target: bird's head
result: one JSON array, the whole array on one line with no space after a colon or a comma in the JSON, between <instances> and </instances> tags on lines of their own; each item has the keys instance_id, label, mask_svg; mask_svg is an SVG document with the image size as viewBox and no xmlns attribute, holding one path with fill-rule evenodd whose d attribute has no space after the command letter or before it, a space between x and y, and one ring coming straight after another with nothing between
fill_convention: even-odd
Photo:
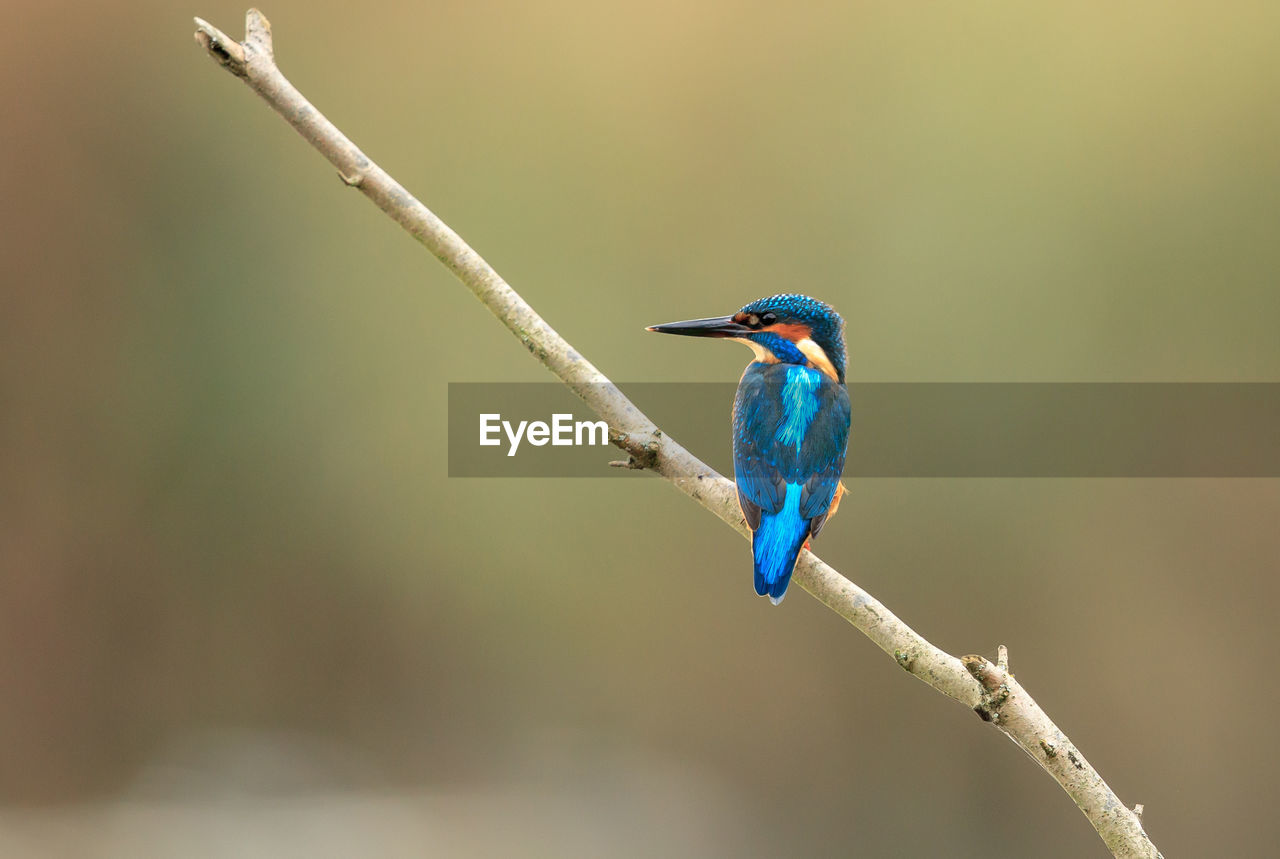
<instances>
[{"instance_id":1,"label":"bird's head","mask_svg":"<svg viewBox=\"0 0 1280 859\"><path fill-rule=\"evenodd\" d=\"M732 315L691 320L652 326L646 330L662 333L730 339L751 347L758 362L801 364L820 370L842 384L845 380L846 354L843 332L844 322L837 312L824 302L799 294L780 294L751 302Z\"/></svg>"}]
</instances>

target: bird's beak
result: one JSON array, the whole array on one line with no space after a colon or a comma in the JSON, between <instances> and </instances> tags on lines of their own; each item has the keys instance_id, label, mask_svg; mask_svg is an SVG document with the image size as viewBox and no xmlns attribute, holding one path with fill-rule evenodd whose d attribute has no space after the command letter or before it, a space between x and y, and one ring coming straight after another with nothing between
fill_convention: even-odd
<instances>
[{"instance_id":1,"label":"bird's beak","mask_svg":"<svg viewBox=\"0 0 1280 859\"><path fill-rule=\"evenodd\" d=\"M652 326L645 329L652 332L701 337L726 338L740 337L751 332L750 328L734 321L733 316L723 316L682 321Z\"/></svg>"}]
</instances>

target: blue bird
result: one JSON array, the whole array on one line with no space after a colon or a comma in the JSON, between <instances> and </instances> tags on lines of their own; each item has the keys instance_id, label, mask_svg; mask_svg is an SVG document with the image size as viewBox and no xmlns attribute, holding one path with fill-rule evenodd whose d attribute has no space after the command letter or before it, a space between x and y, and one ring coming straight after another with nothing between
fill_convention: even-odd
<instances>
[{"instance_id":1,"label":"blue bird","mask_svg":"<svg viewBox=\"0 0 1280 859\"><path fill-rule=\"evenodd\" d=\"M751 527L756 592L777 604L782 602L799 554L836 510L844 490L841 480L850 428L850 406L845 380L847 358L841 317L827 304L802 294L782 294L754 301L731 316L705 318L653 326L646 330L662 333L729 339L750 346L756 358L746 369L737 388L733 412L733 450L738 499L747 524Z\"/></svg>"}]
</instances>

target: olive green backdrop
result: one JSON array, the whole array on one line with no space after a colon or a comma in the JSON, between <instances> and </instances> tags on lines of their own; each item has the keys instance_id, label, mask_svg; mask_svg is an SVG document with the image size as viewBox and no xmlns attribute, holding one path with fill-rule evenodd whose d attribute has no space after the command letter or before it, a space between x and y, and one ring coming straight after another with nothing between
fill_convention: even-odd
<instances>
[{"instance_id":1,"label":"olive green backdrop","mask_svg":"<svg viewBox=\"0 0 1280 859\"><path fill-rule=\"evenodd\" d=\"M659 480L447 479L447 382L547 380L545 372L444 269L354 191L246 88L215 66L190 38L196 13L239 37L244 8L228 2L5 3L0 120L0 849L5 855L1038 856L1103 856L1104 847L1062 791L992 728L921 684L801 591L776 610L752 594L744 542ZM721 313L781 289L815 293L845 313L855 381L1277 381L1280 377L1280 97L1276 6L1270 3L874 4L491 2L274 2L267 4L282 68L319 108L479 249L548 320L607 373L627 381L731 381L746 350L644 334L644 324ZM822 537L819 552L941 647L960 654L1009 645L1014 671L1128 803L1145 802L1148 830L1168 856L1261 855L1280 841L1270 744L1275 724L1280 485L1276 480L860 479Z\"/></svg>"}]
</instances>

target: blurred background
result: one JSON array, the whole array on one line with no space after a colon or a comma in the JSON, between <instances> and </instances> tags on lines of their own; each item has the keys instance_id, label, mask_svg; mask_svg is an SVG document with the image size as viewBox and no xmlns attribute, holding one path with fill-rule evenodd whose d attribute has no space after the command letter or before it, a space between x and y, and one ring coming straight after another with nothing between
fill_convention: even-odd
<instances>
[{"instance_id":1,"label":"blurred background","mask_svg":"<svg viewBox=\"0 0 1280 859\"><path fill-rule=\"evenodd\" d=\"M265 105L192 43L192 14L241 37L244 6L224 2L4 3L0 340L0 856L1106 856L1102 843L1059 787L997 732L920 683L801 591L776 610L751 592L746 544L660 480L638 474L599 480L447 479L445 448L448 381L546 381L547 374L440 265L355 192ZM815 293L847 316L853 381L1278 381L1280 374L1280 71L1275 3L884 4L371 2L363 5L279 0L268 5L280 66L314 103L475 246L583 353L618 381L736 380L748 353L644 335L643 324L720 313L781 289ZM1147 829L1166 855L1262 855L1280 839L1267 743L1275 725L1280 482L1273 480L857 480L819 552L945 650L989 653L1006 643L1019 677L1127 803L1145 803Z\"/></svg>"}]
</instances>

